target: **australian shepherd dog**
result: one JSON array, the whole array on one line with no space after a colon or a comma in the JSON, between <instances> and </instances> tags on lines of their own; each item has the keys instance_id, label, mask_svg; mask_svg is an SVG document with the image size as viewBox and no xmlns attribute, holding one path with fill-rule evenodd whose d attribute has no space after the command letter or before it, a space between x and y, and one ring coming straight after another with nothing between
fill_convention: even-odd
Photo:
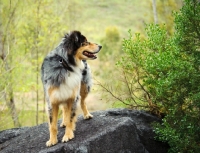
<instances>
[{"instance_id":1,"label":"australian shepherd dog","mask_svg":"<svg viewBox=\"0 0 200 153\"><path fill-rule=\"evenodd\" d=\"M41 73L45 96L48 108L49 129L50 133L50 139L46 142L46 146L50 146L54 145L58 142L57 137L57 124L59 105L63 106L62 107L63 118L60 127L68 127L65 129L65 133L62 139L62 142L66 142L73 138L74 138L74 134L76 119L76 110L77 102L80 100L83 113L86 120L93 117L89 112L86 105L85 100L91 88L92 82L91 77L91 73L90 68L86 61L87 60L93 60L97 58L96 54L99 52L102 47L98 44L87 41L86 37L82 35L79 31L72 31L64 36L64 37L59 45L45 57L41 69Z\"/></svg>"}]
</instances>

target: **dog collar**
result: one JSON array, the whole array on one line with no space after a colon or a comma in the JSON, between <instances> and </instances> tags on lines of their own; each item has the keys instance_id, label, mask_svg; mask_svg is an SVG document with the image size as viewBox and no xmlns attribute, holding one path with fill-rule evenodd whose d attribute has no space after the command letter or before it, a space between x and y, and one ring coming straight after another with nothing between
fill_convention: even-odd
<instances>
[{"instance_id":1,"label":"dog collar","mask_svg":"<svg viewBox=\"0 0 200 153\"><path fill-rule=\"evenodd\" d=\"M59 61L60 64L66 69L72 72L73 72L73 70L66 61L65 61L62 57Z\"/></svg>"}]
</instances>

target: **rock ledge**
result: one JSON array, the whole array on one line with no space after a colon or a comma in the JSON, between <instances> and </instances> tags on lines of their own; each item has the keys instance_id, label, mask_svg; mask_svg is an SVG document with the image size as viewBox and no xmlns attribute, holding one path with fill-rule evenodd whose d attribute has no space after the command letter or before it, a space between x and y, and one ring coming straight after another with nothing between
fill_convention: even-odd
<instances>
[{"instance_id":1,"label":"rock ledge","mask_svg":"<svg viewBox=\"0 0 200 153\"><path fill-rule=\"evenodd\" d=\"M93 112L94 119L88 120L84 120L82 116L78 117L75 134L75 138L66 143L61 142L65 129L60 127L58 130L58 144L49 148L46 147L45 144L49 137L48 124L46 123L33 127L29 127L13 129L7 130L0 132L0 153L11 153L15 152L26 153L88 153L166 153L168 149L168 145L164 143L160 142L154 140L154 134L152 130L151 123L156 122L160 122L159 118L158 118L143 111L123 109L109 109L111 110ZM59 126L60 120L58 124Z\"/></svg>"}]
</instances>

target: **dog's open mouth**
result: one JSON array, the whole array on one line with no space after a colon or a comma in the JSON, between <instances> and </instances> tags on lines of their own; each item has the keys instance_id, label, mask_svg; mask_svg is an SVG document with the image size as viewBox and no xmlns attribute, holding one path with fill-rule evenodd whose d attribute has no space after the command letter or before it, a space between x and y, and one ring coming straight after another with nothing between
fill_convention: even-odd
<instances>
[{"instance_id":1,"label":"dog's open mouth","mask_svg":"<svg viewBox=\"0 0 200 153\"><path fill-rule=\"evenodd\" d=\"M98 52L92 53L88 51L84 51L83 54L84 55L88 57L89 58L97 58L97 56L95 54Z\"/></svg>"}]
</instances>

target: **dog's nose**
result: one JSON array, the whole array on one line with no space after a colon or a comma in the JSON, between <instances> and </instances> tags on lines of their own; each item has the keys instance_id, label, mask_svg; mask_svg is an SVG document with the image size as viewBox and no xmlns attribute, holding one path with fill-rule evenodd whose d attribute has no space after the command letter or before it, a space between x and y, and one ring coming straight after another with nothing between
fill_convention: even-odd
<instances>
[{"instance_id":1,"label":"dog's nose","mask_svg":"<svg viewBox=\"0 0 200 153\"><path fill-rule=\"evenodd\" d=\"M99 49L99 50L103 47L101 45L98 45Z\"/></svg>"}]
</instances>

